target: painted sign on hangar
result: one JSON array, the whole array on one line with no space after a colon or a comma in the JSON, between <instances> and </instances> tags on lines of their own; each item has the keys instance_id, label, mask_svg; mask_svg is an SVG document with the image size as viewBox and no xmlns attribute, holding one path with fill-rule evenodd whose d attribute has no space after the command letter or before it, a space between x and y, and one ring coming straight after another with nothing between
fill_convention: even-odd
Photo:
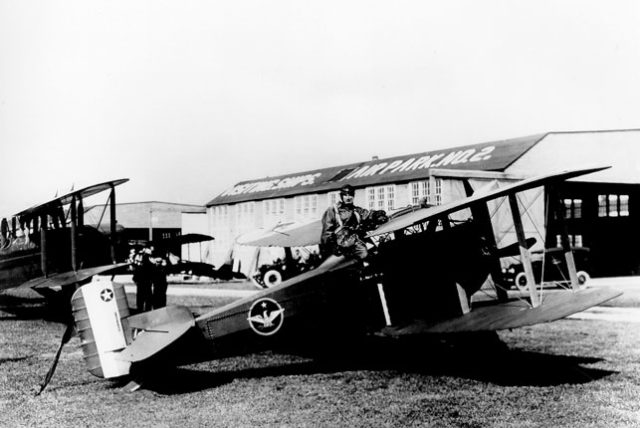
<instances>
[{"instance_id":1,"label":"painted sign on hangar","mask_svg":"<svg viewBox=\"0 0 640 428\"><path fill-rule=\"evenodd\" d=\"M234 185L209 202L207 206L226 204L252 200L289 196L299 194L331 191L340 188L343 184L348 183L356 187L376 185L414 180L429 176L429 169L437 168L456 169L468 169L490 171L503 171L511 164L543 138L544 134L528 137L464 146L382 159L377 159L359 163L243 182Z\"/></svg>"}]
</instances>

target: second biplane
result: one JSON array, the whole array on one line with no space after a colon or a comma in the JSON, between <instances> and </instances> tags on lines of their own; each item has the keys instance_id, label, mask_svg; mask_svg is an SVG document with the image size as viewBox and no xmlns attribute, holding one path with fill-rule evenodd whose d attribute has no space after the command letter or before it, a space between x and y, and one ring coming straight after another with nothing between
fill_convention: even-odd
<instances>
[{"instance_id":1,"label":"second biplane","mask_svg":"<svg viewBox=\"0 0 640 428\"><path fill-rule=\"evenodd\" d=\"M97 184L73 191L22 211L7 219L1 219L0 248L0 290L18 287L31 288L46 297L54 296L73 285L89 280L92 276L120 269L127 264L116 264L117 241L115 208L116 200L115 188L129 179L118 179ZM87 198L109 190L109 203L103 210L110 209L109 234L102 233L97 227L84 224L84 202Z\"/></svg>"},{"instance_id":2,"label":"second biplane","mask_svg":"<svg viewBox=\"0 0 640 428\"><path fill-rule=\"evenodd\" d=\"M602 303L621 294L609 288L587 289L579 287L567 237L562 241L572 289L542 295L534 286L525 298L509 299L506 292L499 287L500 259L505 250L497 250L487 203L497 198L507 197L517 235L516 250L520 253L526 274L533 283L529 253L530 241L525 238L517 193L541 186L552 186L565 180L598 171L602 168L567 171L528 179L496 189L473 193L467 198L444 205L417 209L398 216L368 234L377 242L367 269L363 270L358 261L332 256L317 268L287 280L278 285L196 317L187 307L175 306L130 316L123 287L105 279L97 279L77 290L72 299L73 312L89 371L98 377L109 378L135 374L137 368L171 356L207 359L267 349L278 344L326 340L333 347L340 339L372 334L395 337L431 333L458 333L502 330L553 321ZM472 299L492 276L496 285L493 299L480 302ZM465 221L450 221L450 214L467 212Z\"/></svg>"}]
</instances>

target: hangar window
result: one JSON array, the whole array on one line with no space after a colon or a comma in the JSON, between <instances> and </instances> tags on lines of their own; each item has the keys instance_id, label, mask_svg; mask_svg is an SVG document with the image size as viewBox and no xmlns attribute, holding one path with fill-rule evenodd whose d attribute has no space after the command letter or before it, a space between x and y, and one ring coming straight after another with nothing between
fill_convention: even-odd
<instances>
[{"instance_id":1,"label":"hangar window","mask_svg":"<svg viewBox=\"0 0 640 428\"><path fill-rule=\"evenodd\" d=\"M285 208L285 202L284 198L279 198L277 199L271 199L263 201L263 216L265 225L274 225L283 220L284 216Z\"/></svg>"},{"instance_id":2,"label":"hangar window","mask_svg":"<svg viewBox=\"0 0 640 428\"><path fill-rule=\"evenodd\" d=\"M301 221L299 220L316 219L318 212L318 196L314 194L315 195L306 195L298 196L294 197L295 214L296 220Z\"/></svg>"},{"instance_id":3,"label":"hangar window","mask_svg":"<svg viewBox=\"0 0 640 428\"><path fill-rule=\"evenodd\" d=\"M582 235L569 235L569 241L571 246L576 247L582 247L583 245L583 240ZM558 247L562 247L562 244L561 235L556 235L556 246Z\"/></svg>"},{"instance_id":4,"label":"hangar window","mask_svg":"<svg viewBox=\"0 0 640 428\"><path fill-rule=\"evenodd\" d=\"M390 211L395 209L395 193L396 195L395 185L387 185L385 186L376 186L367 188L367 205L370 210L381 210Z\"/></svg>"},{"instance_id":5,"label":"hangar window","mask_svg":"<svg viewBox=\"0 0 640 428\"><path fill-rule=\"evenodd\" d=\"M565 218L569 219L572 218L582 218L582 199L563 199L563 202L565 214Z\"/></svg>"},{"instance_id":6,"label":"hangar window","mask_svg":"<svg viewBox=\"0 0 640 428\"><path fill-rule=\"evenodd\" d=\"M419 205L424 201L431 205L438 205L442 204L442 178L433 178L430 180L425 180L413 182L410 183L411 187L411 197L412 205Z\"/></svg>"},{"instance_id":7,"label":"hangar window","mask_svg":"<svg viewBox=\"0 0 640 428\"><path fill-rule=\"evenodd\" d=\"M255 204L254 200L249 202L241 203L236 205L236 229L237 234L239 234L255 229Z\"/></svg>"},{"instance_id":8,"label":"hangar window","mask_svg":"<svg viewBox=\"0 0 640 428\"><path fill-rule=\"evenodd\" d=\"M212 230L215 237L216 243L213 245L221 245L231 240L232 238L229 225L229 214L230 210L228 205L221 206L216 206L212 208L213 215L212 216Z\"/></svg>"},{"instance_id":9,"label":"hangar window","mask_svg":"<svg viewBox=\"0 0 640 428\"><path fill-rule=\"evenodd\" d=\"M335 191L333 192L329 192L328 195L328 206L333 206L340 200L339 197L339 192Z\"/></svg>"},{"instance_id":10,"label":"hangar window","mask_svg":"<svg viewBox=\"0 0 640 428\"><path fill-rule=\"evenodd\" d=\"M229 208L226 204L222 206L217 206L213 207L213 220L216 225L227 225L229 218Z\"/></svg>"},{"instance_id":11,"label":"hangar window","mask_svg":"<svg viewBox=\"0 0 640 428\"><path fill-rule=\"evenodd\" d=\"M598 214L599 217L624 217L629 216L629 195L613 194L606 195L598 195L598 203L599 207Z\"/></svg>"},{"instance_id":12,"label":"hangar window","mask_svg":"<svg viewBox=\"0 0 640 428\"><path fill-rule=\"evenodd\" d=\"M620 216L629 216L629 195L619 195L619 212Z\"/></svg>"},{"instance_id":13,"label":"hangar window","mask_svg":"<svg viewBox=\"0 0 640 428\"><path fill-rule=\"evenodd\" d=\"M429 195L428 203L435 205L442 205L442 178L433 178L432 181L433 186L433 191Z\"/></svg>"},{"instance_id":14,"label":"hangar window","mask_svg":"<svg viewBox=\"0 0 640 428\"><path fill-rule=\"evenodd\" d=\"M411 201L412 205L420 205L422 201L428 198L429 190L429 180L422 180L424 181L412 182L411 185Z\"/></svg>"}]
</instances>

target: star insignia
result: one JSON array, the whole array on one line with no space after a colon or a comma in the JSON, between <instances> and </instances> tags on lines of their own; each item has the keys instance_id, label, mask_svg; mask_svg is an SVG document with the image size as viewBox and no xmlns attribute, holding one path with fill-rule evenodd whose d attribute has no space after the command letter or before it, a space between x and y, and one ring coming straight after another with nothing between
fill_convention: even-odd
<instances>
[{"instance_id":1,"label":"star insignia","mask_svg":"<svg viewBox=\"0 0 640 428\"><path fill-rule=\"evenodd\" d=\"M112 300L114 296L113 290L106 288L100 292L100 297L104 302L108 302Z\"/></svg>"}]
</instances>

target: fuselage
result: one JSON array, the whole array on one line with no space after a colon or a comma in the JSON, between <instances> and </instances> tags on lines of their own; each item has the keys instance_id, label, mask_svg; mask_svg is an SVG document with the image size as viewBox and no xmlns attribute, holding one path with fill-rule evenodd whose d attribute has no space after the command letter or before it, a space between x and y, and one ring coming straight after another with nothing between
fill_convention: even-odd
<instances>
[{"instance_id":1,"label":"fuselage","mask_svg":"<svg viewBox=\"0 0 640 428\"><path fill-rule=\"evenodd\" d=\"M20 237L6 243L4 247L0 249L0 290L16 287L25 282L34 278L72 270L70 243L70 228L61 228L47 231L45 254L45 263L43 267L43 255L39 236L34 234L28 238ZM80 226L77 231L78 235L76 253L78 268L92 267L111 263L109 242L107 237L91 226Z\"/></svg>"}]
</instances>

